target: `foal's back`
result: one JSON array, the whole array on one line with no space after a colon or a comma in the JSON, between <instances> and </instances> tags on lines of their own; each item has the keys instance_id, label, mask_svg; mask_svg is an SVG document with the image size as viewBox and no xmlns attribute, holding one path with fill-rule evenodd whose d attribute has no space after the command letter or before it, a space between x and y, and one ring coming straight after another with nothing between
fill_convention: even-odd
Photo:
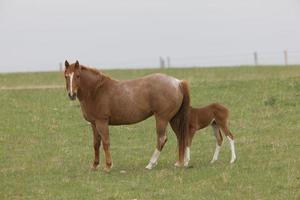
<instances>
[{"instance_id":1,"label":"foal's back","mask_svg":"<svg viewBox=\"0 0 300 200\"><path fill-rule=\"evenodd\" d=\"M200 107L199 108L193 107L190 108L190 126L191 126L197 130L204 128L211 124L214 119L217 122L222 122L227 120L228 119L229 111L226 107L221 104L217 103L213 103L206 106Z\"/></svg>"}]
</instances>

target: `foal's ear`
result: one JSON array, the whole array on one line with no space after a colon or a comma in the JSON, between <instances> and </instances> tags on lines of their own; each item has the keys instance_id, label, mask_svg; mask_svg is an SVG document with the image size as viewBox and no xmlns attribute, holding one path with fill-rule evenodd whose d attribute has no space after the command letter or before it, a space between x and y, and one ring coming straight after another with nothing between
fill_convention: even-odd
<instances>
[{"instance_id":1,"label":"foal's ear","mask_svg":"<svg viewBox=\"0 0 300 200\"><path fill-rule=\"evenodd\" d=\"M80 65L77 59L75 63L75 68L78 69L80 69Z\"/></svg>"},{"instance_id":2,"label":"foal's ear","mask_svg":"<svg viewBox=\"0 0 300 200\"><path fill-rule=\"evenodd\" d=\"M65 67L68 68L69 66L69 64L67 60L65 60Z\"/></svg>"}]
</instances>

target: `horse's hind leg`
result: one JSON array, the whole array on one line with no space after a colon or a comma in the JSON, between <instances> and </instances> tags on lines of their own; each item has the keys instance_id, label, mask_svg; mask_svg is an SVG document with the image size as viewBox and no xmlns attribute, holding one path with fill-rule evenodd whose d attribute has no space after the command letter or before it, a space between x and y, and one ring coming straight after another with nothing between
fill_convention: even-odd
<instances>
[{"instance_id":1,"label":"horse's hind leg","mask_svg":"<svg viewBox=\"0 0 300 200\"><path fill-rule=\"evenodd\" d=\"M175 134L177 138L177 141L179 141L179 124L178 119L173 119L169 122L171 127ZM178 167L180 166L179 159L174 165L177 167ZM177 144L176 153L178 153L179 149L179 144Z\"/></svg>"},{"instance_id":2,"label":"horse's hind leg","mask_svg":"<svg viewBox=\"0 0 300 200\"><path fill-rule=\"evenodd\" d=\"M235 147L234 143L234 139L232 133L230 132L226 123L222 123L221 125L220 123L220 126L222 130L228 139L230 143L231 153L231 159L230 163L233 163L236 159Z\"/></svg>"},{"instance_id":3,"label":"horse's hind leg","mask_svg":"<svg viewBox=\"0 0 300 200\"><path fill-rule=\"evenodd\" d=\"M189 128L188 136L187 141L187 146L185 151L184 160L184 166L187 167L189 163L190 159L191 161L190 150L193 138L196 132L196 129L192 128ZM178 163L179 165L179 161L177 161L176 165L176 167Z\"/></svg>"},{"instance_id":4,"label":"horse's hind leg","mask_svg":"<svg viewBox=\"0 0 300 200\"><path fill-rule=\"evenodd\" d=\"M218 160L219 153L221 149L222 141L223 143L223 138L219 127L216 123L215 121L214 121L211 126L212 126L214 134L214 135L216 138L216 147L213 157L211 161L211 163L213 163L217 160Z\"/></svg>"},{"instance_id":5,"label":"horse's hind leg","mask_svg":"<svg viewBox=\"0 0 300 200\"><path fill-rule=\"evenodd\" d=\"M195 134L196 130L197 129L191 128L189 128L188 136L187 141L187 145L184 156L184 166L187 167L191 158L190 157L190 149L192 142L192 140ZM176 135L177 139L178 142L179 140L180 135L179 133L179 129L178 120L174 119L176 120L171 120L170 123L171 127ZM177 167L180 167L180 163L178 159L174 165ZM176 152L180 151L179 150L178 145L177 146Z\"/></svg>"},{"instance_id":6,"label":"horse's hind leg","mask_svg":"<svg viewBox=\"0 0 300 200\"><path fill-rule=\"evenodd\" d=\"M157 140L157 143L156 148L150 160L148 166L147 164L146 169L151 169L157 165L157 161L159 157L160 153L162 150L164 146L167 141L166 129L168 121L164 120L160 118L156 115L155 117L156 121Z\"/></svg>"}]
</instances>

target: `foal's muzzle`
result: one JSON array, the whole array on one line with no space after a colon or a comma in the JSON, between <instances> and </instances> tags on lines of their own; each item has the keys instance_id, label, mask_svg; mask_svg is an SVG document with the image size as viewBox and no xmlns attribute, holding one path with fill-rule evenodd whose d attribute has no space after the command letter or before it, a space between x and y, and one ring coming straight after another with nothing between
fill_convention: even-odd
<instances>
[{"instance_id":1,"label":"foal's muzzle","mask_svg":"<svg viewBox=\"0 0 300 200\"><path fill-rule=\"evenodd\" d=\"M68 95L71 101L72 100L76 100L76 93L73 93L72 96L69 92Z\"/></svg>"}]
</instances>

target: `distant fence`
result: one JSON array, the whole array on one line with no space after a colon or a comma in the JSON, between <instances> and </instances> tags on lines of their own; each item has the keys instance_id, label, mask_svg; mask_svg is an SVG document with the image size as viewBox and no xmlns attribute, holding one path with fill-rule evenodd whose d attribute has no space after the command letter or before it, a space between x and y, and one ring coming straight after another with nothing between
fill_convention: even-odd
<instances>
[{"instance_id":1,"label":"distant fence","mask_svg":"<svg viewBox=\"0 0 300 200\"><path fill-rule=\"evenodd\" d=\"M284 50L282 51L267 52L263 52L258 51L240 54L224 54L220 55L216 54L207 55L185 56L163 56L143 58L133 58L129 60L107 60L104 62L94 66L100 66L104 68L151 68L158 67L162 68L181 67L198 67L221 66L239 66L246 65L250 66L267 65L295 65L300 64L300 51L292 51ZM59 63L59 69L61 72L64 68L63 63Z\"/></svg>"},{"instance_id":2,"label":"distant fence","mask_svg":"<svg viewBox=\"0 0 300 200\"><path fill-rule=\"evenodd\" d=\"M170 67L198 66L200 67L211 66L236 66L247 65L251 66L251 65L255 66L262 65L295 65L300 64L300 51L289 51L285 50L281 52L260 52L256 51L251 53L241 54L208 55L204 56L199 55L199 56L175 57L171 57L169 56L164 58L159 56L159 63L161 68ZM168 63L167 66L163 64Z\"/></svg>"}]
</instances>

